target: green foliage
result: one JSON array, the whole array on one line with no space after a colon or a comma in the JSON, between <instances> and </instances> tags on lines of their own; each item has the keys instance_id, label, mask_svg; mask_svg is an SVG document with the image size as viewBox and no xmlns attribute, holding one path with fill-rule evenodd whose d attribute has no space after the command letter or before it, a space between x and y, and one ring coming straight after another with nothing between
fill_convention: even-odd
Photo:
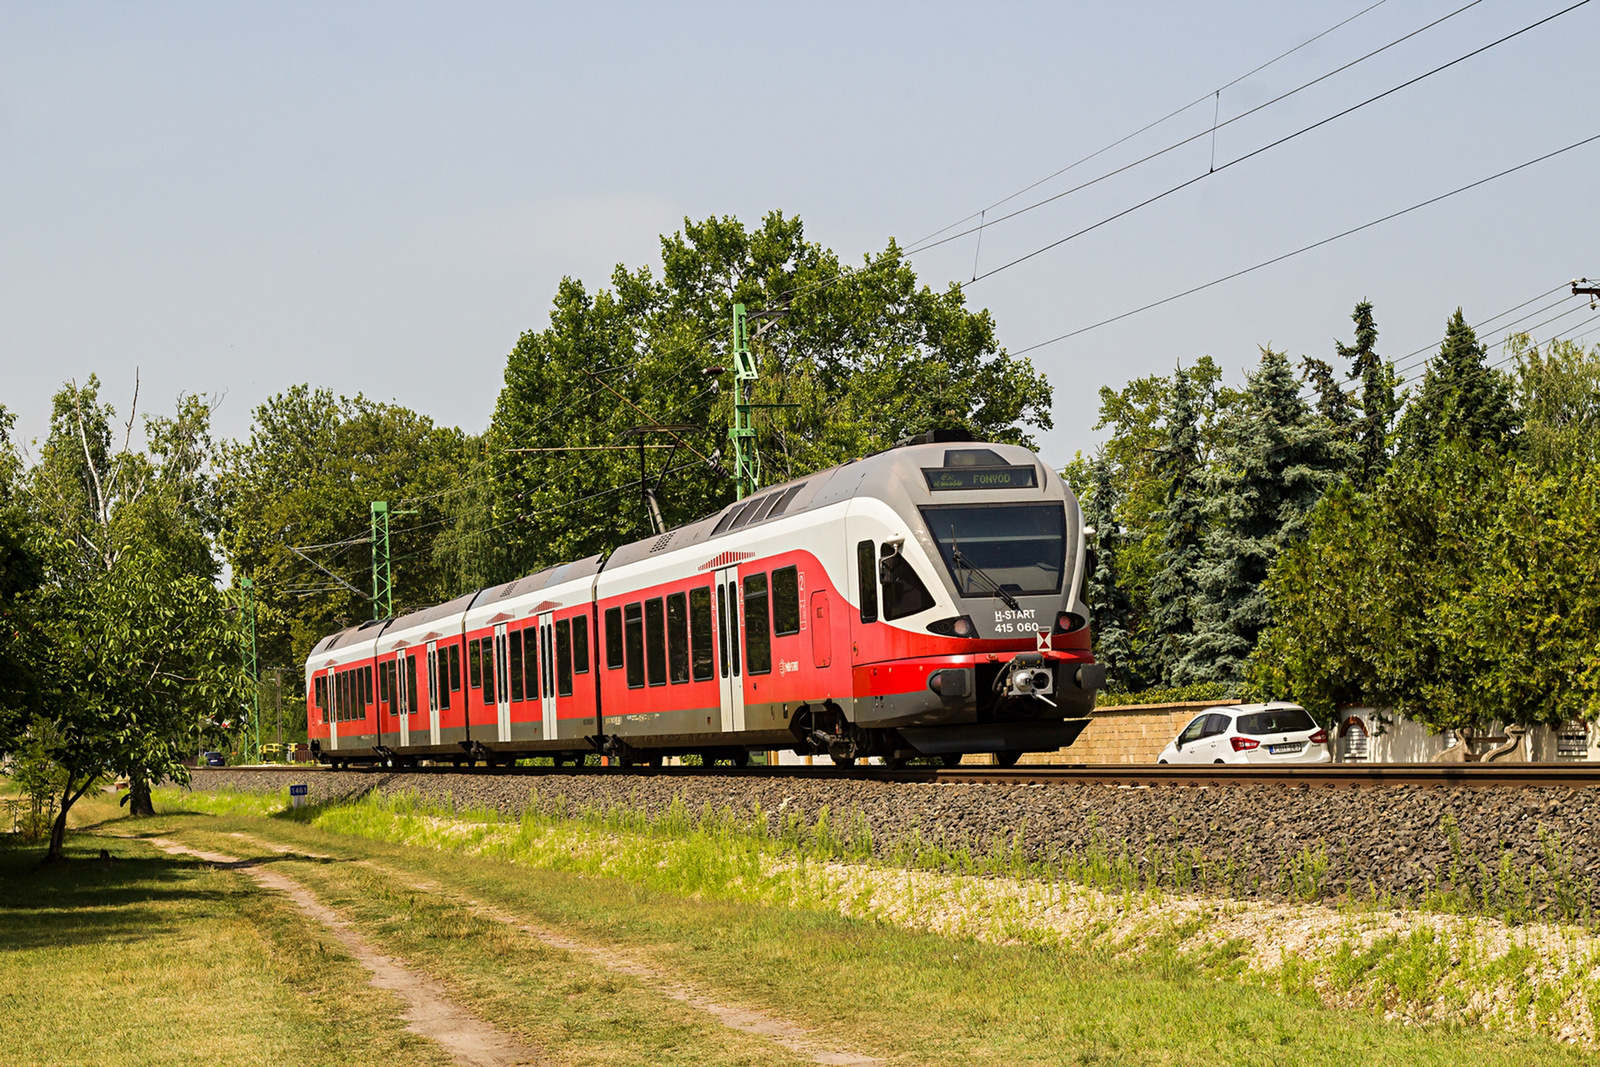
<instances>
[{"instance_id":1,"label":"green foliage","mask_svg":"<svg viewBox=\"0 0 1600 1067\"><path fill-rule=\"evenodd\" d=\"M1486 365L1486 351L1458 308L1447 324L1445 340L1430 365L1417 395L1408 405L1398 427L1399 457L1410 462L1424 462L1449 441L1462 440L1475 447L1503 454L1511 449L1517 418L1511 383L1505 374Z\"/></svg>"},{"instance_id":2,"label":"green foliage","mask_svg":"<svg viewBox=\"0 0 1600 1067\"><path fill-rule=\"evenodd\" d=\"M681 447L644 453L645 481L660 488L661 507L669 527L705 515L732 499L733 485L719 456L730 420L730 374L708 374L712 367L728 368L732 304L743 303L752 313L752 346L761 370L755 402L798 406L763 410L756 418L763 484L776 483L886 447L901 437L936 427L962 426L982 438L1030 444L1029 428L1050 428L1051 387L1027 360L1008 357L999 347L989 313L969 311L959 287L939 292L920 285L896 244L854 269L805 237L800 221L773 212L754 230L729 217L686 222L682 231L662 240L662 272L617 266L610 288L591 293L569 278L558 288L547 329L524 333L510 356L490 435L495 493L491 527L509 548L497 565L501 578L607 550L650 529L640 493L640 454L612 449L631 427L655 423L693 427L648 441ZM588 451L512 451L582 448Z\"/></svg>"},{"instance_id":3,"label":"green foliage","mask_svg":"<svg viewBox=\"0 0 1600 1067\"><path fill-rule=\"evenodd\" d=\"M1112 707L1136 705L1229 700L1242 697L1249 691L1247 685L1211 681L1177 687L1149 688L1135 691L1101 692L1097 695L1096 707Z\"/></svg>"},{"instance_id":4,"label":"green foliage","mask_svg":"<svg viewBox=\"0 0 1600 1067\"><path fill-rule=\"evenodd\" d=\"M1089 573L1085 589L1087 604L1093 615L1095 660L1107 666L1113 689L1138 688L1142 682L1133 646L1133 602L1124 582L1121 562L1124 534L1118 522L1119 488L1113 477L1109 460L1103 451L1092 465L1091 491L1080 496L1085 525L1096 530L1088 559Z\"/></svg>"},{"instance_id":5,"label":"green foliage","mask_svg":"<svg viewBox=\"0 0 1600 1067\"><path fill-rule=\"evenodd\" d=\"M430 419L402 407L299 385L257 406L249 439L222 447L217 484L222 520L221 541L235 572L256 582L258 650L263 664L298 668L317 640L337 629L372 617L371 586L370 503L382 499L394 511L415 511L390 519L396 612L442 600L475 585L478 575L460 563L461 525L472 523L472 511L454 508L453 496L488 476L474 440L457 429L435 426ZM300 546L336 578L291 551Z\"/></svg>"},{"instance_id":6,"label":"green foliage","mask_svg":"<svg viewBox=\"0 0 1600 1067\"><path fill-rule=\"evenodd\" d=\"M1525 334L1511 338L1506 346L1518 360L1518 398L1522 419L1519 444L1524 461L1538 470L1550 472L1591 466L1600 461L1600 359L1576 343L1556 340L1540 351Z\"/></svg>"},{"instance_id":7,"label":"green foliage","mask_svg":"<svg viewBox=\"0 0 1600 1067\"><path fill-rule=\"evenodd\" d=\"M1166 686L1183 683L1183 663L1196 627L1200 592L1197 578L1206 532L1205 467L1199 425L1202 394L1198 396L1193 375L1179 367L1173 375L1170 411L1166 415L1166 442L1160 470L1168 484L1165 506L1161 514L1161 551L1156 560L1160 568L1152 580L1150 591L1151 666Z\"/></svg>"},{"instance_id":8,"label":"green foliage","mask_svg":"<svg viewBox=\"0 0 1600 1067\"><path fill-rule=\"evenodd\" d=\"M1204 558L1189 565L1199 596L1192 600L1193 634L1183 644L1182 659L1163 677L1170 682L1239 681L1260 633L1271 623L1271 606L1261 586L1280 551L1304 538L1309 512L1347 465L1349 449L1339 438L1339 422L1311 411L1299 395L1300 385L1284 355L1264 347L1258 369L1250 377L1242 397L1221 421L1220 439L1210 467L1207 497L1210 522L1205 538Z\"/></svg>"},{"instance_id":9,"label":"green foliage","mask_svg":"<svg viewBox=\"0 0 1600 1067\"><path fill-rule=\"evenodd\" d=\"M1308 541L1285 554L1267 586L1278 623L1257 651L1257 685L1271 695L1293 695L1324 716L1343 705L1375 702L1438 729L1485 726L1494 721L1552 725L1600 716L1600 652L1592 639L1600 624L1600 471L1590 467L1553 477L1456 444L1389 476L1369 498L1347 491L1330 496L1319 509Z\"/></svg>"},{"instance_id":10,"label":"green foliage","mask_svg":"<svg viewBox=\"0 0 1600 1067\"><path fill-rule=\"evenodd\" d=\"M209 540L215 524L208 476L210 403L201 397L180 397L175 417L146 417L144 451L131 447L134 414L124 424L122 444L114 443L112 407L99 401L97 380L69 384L55 396L51 427L36 466L15 476L27 486L29 549L39 560L40 584L17 599L31 626L24 652L35 692L23 717L13 713L0 737L0 751L21 752L58 791L49 855L60 857L67 813L84 792L108 775L126 775L139 787L168 775L183 780L181 761L208 723L237 718L245 693L236 609L215 583L217 568Z\"/></svg>"},{"instance_id":11,"label":"green foliage","mask_svg":"<svg viewBox=\"0 0 1600 1067\"><path fill-rule=\"evenodd\" d=\"M1364 300L1356 305L1351 317L1356 326L1353 346L1335 341L1337 354L1350 362L1349 379L1361 382L1358 400L1359 413L1352 428L1351 439L1355 449L1353 475L1359 488L1369 491L1388 467L1394 420L1400 405L1396 392L1400 382L1392 364L1382 359L1376 352L1378 333L1371 302Z\"/></svg>"}]
</instances>

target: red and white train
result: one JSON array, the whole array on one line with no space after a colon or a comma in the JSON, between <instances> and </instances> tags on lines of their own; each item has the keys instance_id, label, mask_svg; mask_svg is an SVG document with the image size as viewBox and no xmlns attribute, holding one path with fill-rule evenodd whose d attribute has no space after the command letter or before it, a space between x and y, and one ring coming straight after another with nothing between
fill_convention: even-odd
<instances>
[{"instance_id":1,"label":"red and white train","mask_svg":"<svg viewBox=\"0 0 1600 1067\"><path fill-rule=\"evenodd\" d=\"M598 751L620 764L659 763L668 755L693 753L743 764L754 749L830 755L837 764L877 755L891 764L926 755L954 764L966 753L995 753L1000 763L1071 744L1084 726L1105 673L1092 659L1082 585L1086 559L1081 511L1066 482L1025 447L960 440L938 432L750 496L712 516L598 556L563 564L400 617L364 623L321 639L305 662L312 750L326 764L511 763L521 757L552 756L558 765Z\"/></svg>"}]
</instances>

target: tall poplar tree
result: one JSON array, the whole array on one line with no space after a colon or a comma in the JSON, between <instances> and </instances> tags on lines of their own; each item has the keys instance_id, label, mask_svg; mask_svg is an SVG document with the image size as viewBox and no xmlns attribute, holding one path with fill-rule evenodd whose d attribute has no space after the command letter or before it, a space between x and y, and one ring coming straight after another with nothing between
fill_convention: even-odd
<instances>
[{"instance_id":1,"label":"tall poplar tree","mask_svg":"<svg viewBox=\"0 0 1600 1067\"><path fill-rule=\"evenodd\" d=\"M1361 382L1358 403L1360 413L1354 423L1352 436L1355 446L1353 461L1353 479L1362 490L1370 491L1387 468L1394 420L1399 404L1396 394L1398 383L1393 365L1376 353L1378 333L1371 302L1364 300L1356 305L1352 315L1355 326L1354 345L1334 340L1338 356L1350 362L1348 380Z\"/></svg>"},{"instance_id":2,"label":"tall poplar tree","mask_svg":"<svg viewBox=\"0 0 1600 1067\"><path fill-rule=\"evenodd\" d=\"M1115 686L1123 691L1143 688L1143 680L1138 671L1133 643L1133 602L1121 576L1122 533L1117 518L1121 497L1110 461L1103 451L1092 464L1092 487L1083 504L1085 525L1095 529L1091 566L1086 585L1086 598L1091 611L1096 660L1107 667Z\"/></svg>"},{"instance_id":3,"label":"tall poplar tree","mask_svg":"<svg viewBox=\"0 0 1600 1067\"><path fill-rule=\"evenodd\" d=\"M1199 423L1201 398L1190 373L1179 366L1172 377L1171 402L1166 418L1166 441L1160 470L1169 479L1165 507L1159 518L1162 532L1157 574L1152 582L1148 645L1151 668L1166 686L1182 685L1182 664L1194 635L1198 593L1195 574L1202 558L1206 525L1204 467Z\"/></svg>"}]
</instances>

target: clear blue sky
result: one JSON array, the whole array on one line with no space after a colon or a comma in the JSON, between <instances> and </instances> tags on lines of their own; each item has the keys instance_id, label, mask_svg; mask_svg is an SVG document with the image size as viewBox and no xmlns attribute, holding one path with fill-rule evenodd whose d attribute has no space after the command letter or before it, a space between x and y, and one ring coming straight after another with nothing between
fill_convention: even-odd
<instances>
[{"instance_id":1,"label":"clear blue sky","mask_svg":"<svg viewBox=\"0 0 1600 1067\"><path fill-rule=\"evenodd\" d=\"M1321 4L213 4L0 3L0 396L25 439L43 433L50 394L65 378L98 373L123 410L139 367L144 410L166 409L179 391L226 392L217 429L241 435L257 402L297 381L393 400L476 431L489 421L507 353L522 330L541 327L561 275L602 285L613 264L655 261L658 234L714 212L753 220L772 207L802 216L811 235L853 260L894 238L910 243L1247 71L1371 2ZM993 310L1004 344L1015 350L1376 217L1600 131L1600 2L970 288L970 302ZM1032 354L1054 383L1056 429L1043 438L1053 462L1094 444L1095 390L1211 353L1237 378L1262 343L1328 358L1357 299L1376 302L1384 355L1399 356L1436 340L1457 304L1475 321L1600 266L1599 143L1298 259ZM1565 6L1558 0L1486 0L1447 23L1217 135L1218 164ZM1206 169L1212 145L1205 139L1166 158L985 232L980 272ZM1220 95L1223 120L1454 9L1466 0L1392 0ZM1209 103L1067 177L1078 178L1211 124ZM916 258L924 280L939 285L971 277L975 248L969 237Z\"/></svg>"}]
</instances>

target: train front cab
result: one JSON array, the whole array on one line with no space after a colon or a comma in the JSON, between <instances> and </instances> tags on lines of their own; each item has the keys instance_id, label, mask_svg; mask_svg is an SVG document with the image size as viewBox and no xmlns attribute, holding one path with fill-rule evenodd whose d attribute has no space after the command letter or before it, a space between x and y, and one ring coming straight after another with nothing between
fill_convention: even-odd
<instances>
[{"instance_id":1,"label":"train front cab","mask_svg":"<svg viewBox=\"0 0 1600 1067\"><path fill-rule=\"evenodd\" d=\"M1085 563L1081 512L1069 487L1031 452L1016 446L952 442L901 447L871 458L844 525L853 567L849 568L852 693L834 749L849 754L852 733L859 749L898 758L989 752L1008 763L1027 751L1052 751L1071 744L1084 727L1104 671L1093 665L1081 581Z\"/></svg>"}]
</instances>

